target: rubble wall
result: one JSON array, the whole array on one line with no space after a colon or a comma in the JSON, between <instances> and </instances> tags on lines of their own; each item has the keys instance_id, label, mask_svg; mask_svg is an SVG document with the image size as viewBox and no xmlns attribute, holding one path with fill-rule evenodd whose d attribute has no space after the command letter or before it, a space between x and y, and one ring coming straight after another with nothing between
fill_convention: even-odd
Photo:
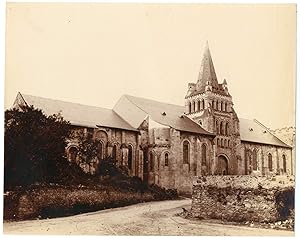
<instances>
[{"instance_id":1,"label":"rubble wall","mask_svg":"<svg viewBox=\"0 0 300 239\"><path fill-rule=\"evenodd\" d=\"M286 219L294 209L294 178L287 176L268 177L244 175L242 176L213 176L199 177L194 179L193 188L192 199L191 216L200 219L219 219L229 221L236 221L240 222L244 221L273 222Z\"/></svg>"}]
</instances>

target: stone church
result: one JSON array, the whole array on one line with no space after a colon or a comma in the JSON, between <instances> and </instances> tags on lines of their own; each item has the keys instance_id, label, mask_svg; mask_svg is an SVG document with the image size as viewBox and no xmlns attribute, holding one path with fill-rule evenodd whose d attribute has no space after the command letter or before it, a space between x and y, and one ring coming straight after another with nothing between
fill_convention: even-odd
<instances>
[{"instance_id":1,"label":"stone church","mask_svg":"<svg viewBox=\"0 0 300 239\"><path fill-rule=\"evenodd\" d=\"M59 113L72 124L74 132L87 133L99 141L97 158L90 164L82 163L77 154L77 140L73 139L69 141L66 153L69 160L76 162L88 173L94 173L100 160L107 157L114 157L118 164L128 166L130 175L139 177L150 184L156 184L166 188L175 188L181 193L190 193L192 186L192 177L202 175L216 175L225 174L244 175L248 174L255 175L293 174L292 147L283 142L258 120L243 119L239 118L233 107L233 103L226 80L219 84L208 45L206 45L198 78L196 83L189 83L183 106L165 103L127 95L123 95L112 109L84 105L39 97L18 93L13 107L19 108L23 105L30 105L43 110L45 114Z\"/></svg>"}]
</instances>

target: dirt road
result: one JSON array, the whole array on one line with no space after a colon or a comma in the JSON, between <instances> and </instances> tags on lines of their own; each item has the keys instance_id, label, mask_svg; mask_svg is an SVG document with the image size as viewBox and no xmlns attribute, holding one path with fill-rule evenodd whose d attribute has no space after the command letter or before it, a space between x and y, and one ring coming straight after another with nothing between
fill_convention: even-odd
<instances>
[{"instance_id":1,"label":"dirt road","mask_svg":"<svg viewBox=\"0 0 300 239\"><path fill-rule=\"evenodd\" d=\"M244 236L248 235L253 236L294 236L294 232L268 229L263 229L220 224L195 220L188 220L174 215L182 211L182 207L189 209L191 202L188 198L183 200L152 202L134 205L121 208L110 209L96 212L61 218L42 220L37 220L18 222L4 222L3 229L5 234L43 234L52 235L56 234L67 235L187 235L210 236Z\"/></svg>"}]
</instances>

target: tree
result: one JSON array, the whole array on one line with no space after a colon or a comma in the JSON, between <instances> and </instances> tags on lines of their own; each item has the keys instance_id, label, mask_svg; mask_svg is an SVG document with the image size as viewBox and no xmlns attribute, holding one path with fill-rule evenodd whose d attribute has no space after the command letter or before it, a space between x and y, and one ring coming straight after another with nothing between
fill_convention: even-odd
<instances>
[{"instance_id":1,"label":"tree","mask_svg":"<svg viewBox=\"0 0 300 239\"><path fill-rule=\"evenodd\" d=\"M84 162L85 163L89 164L96 159L97 159L98 153L98 148L100 141L96 139L94 140L92 137L92 133L88 132L89 133L85 134L81 132L82 133L77 133L77 135L76 136L72 136L73 140L75 138L78 142L78 153L80 160Z\"/></svg>"},{"instance_id":2,"label":"tree","mask_svg":"<svg viewBox=\"0 0 300 239\"><path fill-rule=\"evenodd\" d=\"M69 123L62 118L59 114L47 116L40 110L32 106L28 107L23 107L22 110L13 109L5 111L5 115L4 164L4 171L5 187L17 185L28 185L37 182L48 182L57 180L63 171L63 169L59 166L64 165L66 141L71 132L71 127Z\"/></svg>"}]
</instances>

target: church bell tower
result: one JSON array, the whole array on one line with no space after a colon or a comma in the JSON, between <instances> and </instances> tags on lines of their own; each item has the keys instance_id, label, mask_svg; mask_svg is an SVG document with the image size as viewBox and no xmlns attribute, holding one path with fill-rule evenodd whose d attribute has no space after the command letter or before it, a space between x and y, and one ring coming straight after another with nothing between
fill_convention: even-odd
<instances>
[{"instance_id":1,"label":"church bell tower","mask_svg":"<svg viewBox=\"0 0 300 239\"><path fill-rule=\"evenodd\" d=\"M219 83L217 77L208 43L207 41L206 43L203 56L197 81L196 83L189 83L187 93L185 97L185 114L201 126L201 127L210 132L216 134L214 142L217 149L217 153L224 153L229 157L233 155L232 151L236 145L240 144L239 129L239 119L233 107L232 97L229 92L227 82L224 78L223 83Z\"/></svg>"}]
</instances>

